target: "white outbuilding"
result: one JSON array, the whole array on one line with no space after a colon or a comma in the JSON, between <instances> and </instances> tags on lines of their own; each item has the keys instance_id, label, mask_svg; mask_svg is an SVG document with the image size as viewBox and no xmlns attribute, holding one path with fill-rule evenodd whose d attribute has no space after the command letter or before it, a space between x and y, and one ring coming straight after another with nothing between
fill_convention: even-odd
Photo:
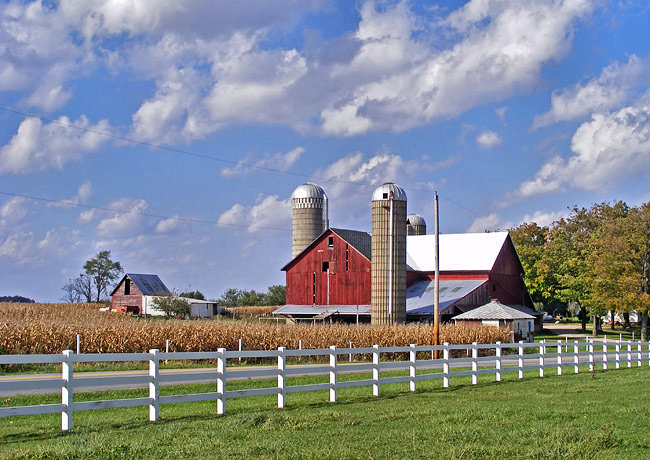
<instances>
[{"instance_id":1,"label":"white outbuilding","mask_svg":"<svg viewBox=\"0 0 650 460\"><path fill-rule=\"evenodd\" d=\"M515 341L519 340L532 338L535 328L535 317L518 309L503 304L497 300L492 300L491 302L456 316L452 318L456 324L483 325L496 327L510 330Z\"/></svg>"}]
</instances>

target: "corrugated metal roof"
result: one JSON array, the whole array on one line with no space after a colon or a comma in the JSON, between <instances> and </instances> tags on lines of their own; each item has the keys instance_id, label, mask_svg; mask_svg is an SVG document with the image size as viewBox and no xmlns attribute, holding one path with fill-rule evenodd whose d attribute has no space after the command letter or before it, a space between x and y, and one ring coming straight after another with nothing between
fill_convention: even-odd
<instances>
[{"instance_id":1,"label":"corrugated metal roof","mask_svg":"<svg viewBox=\"0 0 650 460\"><path fill-rule=\"evenodd\" d=\"M543 316L543 313L539 312L528 307L523 305L509 305L510 307L518 310L521 312L532 315L533 316Z\"/></svg>"},{"instance_id":2,"label":"corrugated metal roof","mask_svg":"<svg viewBox=\"0 0 650 460\"><path fill-rule=\"evenodd\" d=\"M369 260L371 260L371 235L366 232L360 231L336 228L331 228L331 230L356 249L365 257Z\"/></svg>"},{"instance_id":3,"label":"corrugated metal roof","mask_svg":"<svg viewBox=\"0 0 650 460\"><path fill-rule=\"evenodd\" d=\"M358 310L359 315L370 315L371 311L370 305L358 305L360 306L352 305L285 305L274 311L273 314L288 315L318 315L328 311L335 311L339 314L346 315L356 315Z\"/></svg>"},{"instance_id":4,"label":"corrugated metal roof","mask_svg":"<svg viewBox=\"0 0 650 460\"><path fill-rule=\"evenodd\" d=\"M406 289L406 314L412 314L431 315L434 311L434 307L435 285L434 281L427 280L415 283ZM484 284L487 280L440 280L439 311L443 312L455 303Z\"/></svg>"},{"instance_id":5,"label":"corrugated metal roof","mask_svg":"<svg viewBox=\"0 0 650 460\"><path fill-rule=\"evenodd\" d=\"M499 253L508 236L507 232L487 233L440 234L440 271L488 271L492 269ZM435 235L415 235L407 237L407 264L415 271L433 272L435 268Z\"/></svg>"},{"instance_id":6,"label":"corrugated metal roof","mask_svg":"<svg viewBox=\"0 0 650 460\"><path fill-rule=\"evenodd\" d=\"M161 292L168 293L171 291L167 288L157 275L153 274L135 274L127 273L126 275L134 282L143 295L154 295Z\"/></svg>"},{"instance_id":7,"label":"corrugated metal roof","mask_svg":"<svg viewBox=\"0 0 650 460\"><path fill-rule=\"evenodd\" d=\"M489 303L469 311L453 317L454 320L504 320L527 319L534 319L534 316L520 311L519 310L503 304L497 300L493 300Z\"/></svg>"}]
</instances>

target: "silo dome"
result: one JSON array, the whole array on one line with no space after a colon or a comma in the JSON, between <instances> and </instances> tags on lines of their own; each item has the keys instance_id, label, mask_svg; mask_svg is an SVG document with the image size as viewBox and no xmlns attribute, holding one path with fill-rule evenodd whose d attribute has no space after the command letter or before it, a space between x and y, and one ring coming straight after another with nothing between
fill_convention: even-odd
<instances>
[{"instance_id":1,"label":"silo dome","mask_svg":"<svg viewBox=\"0 0 650 460\"><path fill-rule=\"evenodd\" d=\"M293 192L290 199L315 198L325 198L325 193L323 188L316 184L308 182L297 187Z\"/></svg>"},{"instance_id":2,"label":"silo dome","mask_svg":"<svg viewBox=\"0 0 650 460\"><path fill-rule=\"evenodd\" d=\"M393 200L400 201L407 201L406 193L400 186L393 183L384 183L374 191L372 197L372 201L381 201L390 199L390 193L393 192Z\"/></svg>"},{"instance_id":3,"label":"silo dome","mask_svg":"<svg viewBox=\"0 0 650 460\"><path fill-rule=\"evenodd\" d=\"M407 216L407 235L426 235L426 223L423 217L417 214L413 213Z\"/></svg>"},{"instance_id":4,"label":"silo dome","mask_svg":"<svg viewBox=\"0 0 650 460\"><path fill-rule=\"evenodd\" d=\"M292 233L292 259L298 255L329 227L328 210L328 198L321 186L308 182L297 187L291 195L292 207L293 235Z\"/></svg>"}]
</instances>

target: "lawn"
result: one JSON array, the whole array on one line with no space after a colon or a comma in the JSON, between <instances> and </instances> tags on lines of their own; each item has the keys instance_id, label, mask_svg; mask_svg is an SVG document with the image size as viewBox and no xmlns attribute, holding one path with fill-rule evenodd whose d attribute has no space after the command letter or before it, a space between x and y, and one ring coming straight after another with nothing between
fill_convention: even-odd
<instances>
[{"instance_id":1,"label":"lawn","mask_svg":"<svg viewBox=\"0 0 650 460\"><path fill-rule=\"evenodd\" d=\"M471 386L465 378L452 379L452 388L442 389L440 380L423 382L416 393L407 393L405 385L385 385L379 398L369 397L370 388L356 388L339 391L339 403L327 403L327 392L289 394L287 409L276 410L274 396L229 400L226 416L216 416L214 403L188 403L161 407L161 421L154 423L146 422L147 408L92 411L75 413L74 430L68 433L60 432L60 415L47 415L0 419L0 458L70 459L74 458L127 459L201 458L364 459L420 458L443 459L562 458L632 459L650 458L650 444L647 434L650 423L650 411L646 396L650 378L650 367L539 378L529 371L523 381L516 381L516 374L507 374L507 381L497 384L492 382L493 376L481 376L479 386ZM143 396L143 389L101 394L78 394L75 400ZM15 397L3 405L55 402L58 396ZM266 382L234 382L231 389L241 386L265 386ZM211 387L195 385L182 390L191 392L210 391ZM293 384L319 381L323 378L293 379ZM165 387L160 393L179 392L179 388Z\"/></svg>"}]
</instances>

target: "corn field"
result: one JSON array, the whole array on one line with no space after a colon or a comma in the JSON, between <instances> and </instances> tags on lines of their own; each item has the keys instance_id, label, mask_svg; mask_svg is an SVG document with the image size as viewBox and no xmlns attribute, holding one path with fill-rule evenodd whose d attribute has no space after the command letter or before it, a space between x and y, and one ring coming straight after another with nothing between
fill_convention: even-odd
<instances>
[{"instance_id":1,"label":"corn field","mask_svg":"<svg viewBox=\"0 0 650 460\"><path fill-rule=\"evenodd\" d=\"M109 312L100 312L97 304L32 304L0 303L0 354L14 354L59 353L66 349L75 349L76 335L81 334L82 353L145 352L152 348L165 349L166 340L170 340L170 351L212 351L218 348L237 349L241 337L243 349L276 349L281 346L296 349L302 340L302 348L326 348L332 345L348 347L351 341L354 347L367 347L376 344L383 346L425 345L433 343L433 327L424 325L407 325L388 327L364 325L306 325L262 324L251 322L213 319L207 320L170 320L132 317ZM442 325L440 329L440 341L460 344L476 342L483 343L493 343L498 340L505 342L509 340L508 332L491 327Z\"/></svg>"}]
</instances>

